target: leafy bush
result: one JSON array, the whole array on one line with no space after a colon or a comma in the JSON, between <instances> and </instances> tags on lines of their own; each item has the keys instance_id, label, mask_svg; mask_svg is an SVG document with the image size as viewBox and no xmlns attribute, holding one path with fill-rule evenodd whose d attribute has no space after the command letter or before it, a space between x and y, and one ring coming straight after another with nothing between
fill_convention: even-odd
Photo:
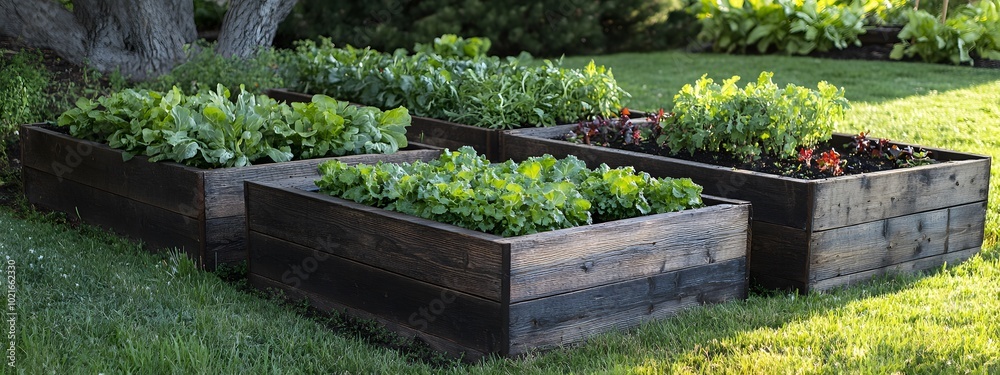
<instances>
[{"instance_id":1,"label":"leafy bush","mask_svg":"<svg viewBox=\"0 0 1000 375\"><path fill-rule=\"evenodd\" d=\"M675 152L682 150L724 151L751 158L764 153L794 157L798 148L805 147L810 148L819 142L831 139L835 123L842 118L848 104L841 89L822 81L815 90L791 84L781 88L772 82L773 72L762 72L756 83L749 83L742 89L737 86L740 77L736 76L724 81L721 86L705 75L693 85L685 85L674 98L675 121L662 129L658 142Z\"/></svg>"},{"instance_id":2,"label":"leafy bush","mask_svg":"<svg viewBox=\"0 0 1000 375\"><path fill-rule=\"evenodd\" d=\"M670 12L681 10L687 0L669 0L557 1L553 0L535 1L436 0L415 2L391 0L367 2L333 2L314 0L301 0L279 30L280 40L316 39L321 36L331 37L338 45L370 46L379 50L389 51L399 48L409 48L416 43L444 34L485 36L492 41L494 53L503 56L515 56L525 51L537 56L555 57L565 54L589 54L683 46L688 40L670 32L688 28L663 26L674 22L676 13ZM690 21L684 17L676 17L680 22Z\"/></svg>"},{"instance_id":3,"label":"leafy bush","mask_svg":"<svg viewBox=\"0 0 1000 375\"><path fill-rule=\"evenodd\" d=\"M50 83L49 73L41 64L42 55L36 51L22 51L7 59L0 60L0 160L6 161L6 150L8 146L16 141L19 125L37 122L44 120L49 102L46 90Z\"/></svg>"},{"instance_id":4,"label":"leafy bush","mask_svg":"<svg viewBox=\"0 0 1000 375\"><path fill-rule=\"evenodd\" d=\"M263 161L283 162L293 159L365 153L391 153L406 145L405 128L411 120L405 107L384 112L374 107L358 107L323 96L315 96L311 103L280 104L265 96L255 96L242 89L234 101L229 90L219 84L216 91L186 96L177 88L164 92L128 89L96 100L81 99L75 109L63 113L58 120L58 126L68 126L71 136L106 143L111 147L122 149L126 160L138 154L147 155L150 161L170 160L198 167L240 167Z\"/></svg>"},{"instance_id":5,"label":"leafy bush","mask_svg":"<svg viewBox=\"0 0 1000 375\"><path fill-rule=\"evenodd\" d=\"M226 57L214 52L214 44L202 42L189 46L186 50L187 60L173 68L171 72L148 82L135 83L134 87L156 91L168 91L177 86L186 94L193 94L199 91L212 91L218 85L236 88L242 85L252 93L259 94L265 89L286 86L286 72L280 69L288 60L287 52L283 52L272 49L261 49L254 57L243 59L236 57Z\"/></svg>"},{"instance_id":6,"label":"leafy bush","mask_svg":"<svg viewBox=\"0 0 1000 375\"><path fill-rule=\"evenodd\" d=\"M463 38L453 34L446 34L434 39L433 43L418 43L413 47L414 52L439 55L444 58L452 59L475 58L487 56L487 53L491 46L491 41L487 38L471 37L473 38Z\"/></svg>"},{"instance_id":7,"label":"leafy bush","mask_svg":"<svg viewBox=\"0 0 1000 375\"><path fill-rule=\"evenodd\" d=\"M297 60L293 65L299 74L296 90L313 93L321 93L342 99L386 108L399 105L406 106L413 114L491 128L510 128L524 126L543 126L575 121L597 115L611 115L629 94L618 86L610 69L596 66L592 63L582 70L562 68L559 63L547 62L542 65L525 64L514 58L483 57L453 59L430 53L407 54L403 49L388 55L369 48L359 49L351 47L337 48L326 38L318 45L311 41L301 42L296 52Z\"/></svg>"},{"instance_id":8,"label":"leafy bush","mask_svg":"<svg viewBox=\"0 0 1000 375\"><path fill-rule=\"evenodd\" d=\"M315 182L322 192L364 204L503 236L514 236L650 214L676 211L701 206L701 187L688 179L653 178L630 167L613 169L604 164L594 170L587 169L585 163L571 156L564 159L556 159L550 155L530 158L519 164L509 160L504 163L492 164L469 147L464 147L456 152L445 151L437 161L402 164L384 163L350 166L338 161L326 162L320 165L321 179Z\"/></svg>"},{"instance_id":9,"label":"leafy bush","mask_svg":"<svg viewBox=\"0 0 1000 375\"><path fill-rule=\"evenodd\" d=\"M1000 60L1000 0L981 0L976 5L968 4L958 9L942 24L940 18L922 10L911 10L906 13L909 21L900 32L899 37L903 42L895 44L890 56L893 60L918 56L925 62L938 62L949 61L954 64L973 63L973 52L984 58Z\"/></svg>"},{"instance_id":10,"label":"leafy bush","mask_svg":"<svg viewBox=\"0 0 1000 375\"><path fill-rule=\"evenodd\" d=\"M864 3L859 0L846 4L839 4L834 0L701 0L698 18L703 27L698 39L712 43L716 51L745 53L748 47L753 46L761 53L777 50L792 54L808 54L814 51L827 51L832 48L845 49L849 44L860 45L857 35L864 34L865 10Z\"/></svg>"}]
</instances>

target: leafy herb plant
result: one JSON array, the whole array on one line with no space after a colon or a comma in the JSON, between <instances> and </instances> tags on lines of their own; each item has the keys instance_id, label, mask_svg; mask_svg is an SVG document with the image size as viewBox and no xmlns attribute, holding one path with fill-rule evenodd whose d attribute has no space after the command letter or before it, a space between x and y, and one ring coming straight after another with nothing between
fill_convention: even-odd
<instances>
[{"instance_id":1,"label":"leafy herb plant","mask_svg":"<svg viewBox=\"0 0 1000 375\"><path fill-rule=\"evenodd\" d=\"M702 206L700 194L703 189L689 179L653 178L630 167L612 169L604 164L593 170L587 168L585 163L572 156L559 160L549 155L531 158L519 163L509 161L494 165L467 146L454 152L445 150L440 158L434 161L399 164L384 163L350 166L338 161L326 162L320 165L321 178L315 182L322 192L364 204L503 236L514 236L657 213L671 212Z\"/></svg>"},{"instance_id":2,"label":"leafy herb plant","mask_svg":"<svg viewBox=\"0 0 1000 375\"><path fill-rule=\"evenodd\" d=\"M752 159L764 153L794 158L799 147L809 147L831 138L834 126L843 116L848 105L843 90L824 81L819 82L816 90L791 84L781 88L772 81L773 72L763 72L755 83L750 83L741 88L736 85L740 78L736 75L719 85L705 75L693 85L685 85L674 98L675 121L668 126L664 126L657 142L676 152L681 150L694 151L721 151Z\"/></svg>"},{"instance_id":3,"label":"leafy herb plant","mask_svg":"<svg viewBox=\"0 0 1000 375\"><path fill-rule=\"evenodd\" d=\"M309 41L301 42L296 51L297 60L294 64L299 72L299 91L325 94L342 99L386 108L399 105L405 106L415 115L447 120L483 127L505 129L526 126L546 126L577 121L599 115L608 116L614 113L628 93L618 86L610 69L592 63L583 69L569 69L561 67L559 62L548 61L540 65L527 64L519 58L504 59L479 55L471 56L465 50L475 54L485 46L466 40L461 52L457 51L461 43L450 44L443 38L433 46L418 46L418 53L411 54L401 49L392 54L382 53L369 48L359 49L351 47L337 48L324 38L319 44Z\"/></svg>"},{"instance_id":4,"label":"leafy herb plant","mask_svg":"<svg viewBox=\"0 0 1000 375\"><path fill-rule=\"evenodd\" d=\"M77 102L77 107L63 113L58 120L58 125L69 127L70 134L78 138L107 143L112 148L122 149L126 160L138 155L148 156L150 161L168 160L198 167L240 167L262 162L282 162L297 158L310 158L365 153L391 153L406 145L405 132L411 118L405 108L382 111L373 107L358 107L323 96L314 96L312 103L280 104L264 95L256 96L243 90L234 98L224 86L218 85L216 91L207 91L187 96L176 87L167 92L126 90L94 100L82 99Z\"/></svg>"}]
</instances>

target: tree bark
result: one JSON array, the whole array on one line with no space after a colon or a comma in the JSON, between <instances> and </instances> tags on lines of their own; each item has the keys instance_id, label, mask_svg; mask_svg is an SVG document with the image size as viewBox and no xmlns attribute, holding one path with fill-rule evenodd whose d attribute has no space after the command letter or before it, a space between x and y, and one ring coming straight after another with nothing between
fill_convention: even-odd
<instances>
[{"instance_id":1,"label":"tree bark","mask_svg":"<svg viewBox=\"0 0 1000 375\"><path fill-rule=\"evenodd\" d=\"M196 33L193 18L193 2L189 0L74 0L72 13L57 2L50 0L0 0L0 33L21 39L28 45L51 49L68 61L81 65L88 65L99 71L107 73L117 70L131 79L144 79L166 73L184 58L183 45L195 41Z\"/></svg>"},{"instance_id":2,"label":"tree bark","mask_svg":"<svg viewBox=\"0 0 1000 375\"><path fill-rule=\"evenodd\" d=\"M0 34L20 39L27 45L55 50L62 58L72 62L81 63L87 58L87 51L83 46L86 35L86 31L71 12L55 1L43 0L0 0Z\"/></svg>"},{"instance_id":3,"label":"tree bark","mask_svg":"<svg viewBox=\"0 0 1000 375\"><path fill-rule=\"evenodd\" d=\"M104 72L118 70L135 79L143 79L163 74L185 59L184 45L193 42L197 36L193 18L193 2L189 0L73 0L77 19L88 33L83 47L88 50L88 60L95 69Z\"/></svg>"},{"instance_id":4,"label":"tree bark","mask_svg":"<svg viewBox=\"0 0 1000 375\"><path fill-rule=\"evenodd\" d=\"M31 46L51 49L68 61L81 65L86 64L104 73L117 70L128 78L139 80L146 79L166 73L185 58L184 46L194 41L197 36L193 14L193 0L73 0L73 13L54 0L0 0L0 34L18 38ZM270 45L280 22L290 13L297 0L232 0L224 18L217 51L226 56L250 57L258 47Z\"/></svg>"},{"instance_id":5,"label":"tree bark","mask_svg":"<svg viewBox=\"0 0 1000 375\"><path fill-rule=\"evenodd\" d=\"M224 56L251 57L260 46L271 46L279 24L292 10L297 0L230 0L229 9L224 17L216 51Z\"/></svg>"}]
</instances>

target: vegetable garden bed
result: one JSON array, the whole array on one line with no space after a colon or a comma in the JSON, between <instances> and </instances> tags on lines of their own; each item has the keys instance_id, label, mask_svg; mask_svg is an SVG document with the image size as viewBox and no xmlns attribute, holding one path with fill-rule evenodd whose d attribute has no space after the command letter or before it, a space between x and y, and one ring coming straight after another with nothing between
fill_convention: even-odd
<instances>
[{"instance_id":1,"label":"vegetable garden bed","mask_svg":"<svg viewBox=\"0 0 1000 375\"><path fill-rule=\"evenodd\" d=\"M243 196L243 180L269 181L314 174L319 163L334 158L325 158L256 165L238 168L202 169L170 162L148 162L144 156L136 156L135 160L123 161L122 151L100 143L77 139L41 124L23 125L20 130L25 195L30 203L79 218L84 222L100 226L142 241L148 249L178 248L209 270L221 264L235 263L246 259L246 235ZM382 154L347 156L335 158L351 164L381 160L396 162L410 161L435 151L421 150Z\"/></svg>"},{"instance_id":2,"label":"vegetable garden bed","mask_svg":"<svg viewBox=\"0 0 1000 375\"><path fill-rule=\"evenodd\" d=\"M871 173L814 180L804 180L610 148L571 143L561 140L575 125L547 128L510 130L501 137L502 157L517 160L546 153L559 157L573 154L593 166L604 163L612 167L629 165L655 176L688 176L703 187L706 194L750 201L754 205L753 234L749 266L751 279L767 288L794 288L800 291L823 290L866 280L881 274L932 269L966 259L979 251L983 239L991 158L984 156L928 148L940 163ZM837 133L832 140L836 144L850 143L852 137Z\"/></svg>"},{"instance_id":3,"label":"vegetable garden bed","mask_svg":"<svg viewBox=\"0 0 1000 375\"><path fill-rule=\"evenodd\" d=\"M467 125L432 118L417 116L411 116L411 123L407 131L407 142L425 145L432 147L448 148L454 150L464 146L471 146L479 153L487 156L489 160L496 162L500 161L499 142L501 130ZM276 100L288 102L310 102L312 95L281 89L270 89L265 91L266 95Z\"/></svg>"},{"instance_id":4,"label":"vegetable garden bed","mask_svg":"<svg viewBox=\"0 0 1000 375\"><path fill-rule=\"evenodd\" d=\"M349 201L316 192L315 177L277 182L247 182L245 188L249 237L249 279L258 288L277 288L293 299L308 299L314 306L378 320L398 333L420 337L436 349L475 358L488 354L519 355L536 348L547 348L574 343L601 332L632 327L644 321L669 316L685 307L746 297L746 257L749 238L750 206L744 202L704 196L705 207L510 237L502 237ZM422 153L428 162L438 156Z\"/></svg>"}]
</instances>

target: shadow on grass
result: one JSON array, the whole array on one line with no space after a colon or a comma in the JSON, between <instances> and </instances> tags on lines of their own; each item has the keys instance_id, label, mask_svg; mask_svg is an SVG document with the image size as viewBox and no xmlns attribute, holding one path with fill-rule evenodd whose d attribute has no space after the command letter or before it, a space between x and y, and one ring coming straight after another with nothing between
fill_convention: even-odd
<instances>
[{"instance_id":1,"label":"shadow on grass","mask_svg":"<svg viewBox=\"0 0 1000 375\"><path fill-rule=\"evenodd\" d=\"M773 372L776 363L778 372L799 366L801 371L831 371L833 367L808 369L812 366L824 367L843 359L844 351L855 350L860 346L874 353L849 364L865 371L883 371L887 368L900 368L904 371L952 366L942 358L961 357L973 358L964 366L996 366L976 364L976 360L988 353L959 345L944 347L924 346L919 339L908 342L894 341L922 331L905 323L868 326L868 316L875 322L884 322L877 317L890 315L889 323L900 316L924 320L963 320L947 312L952 306L939 300L924 301L922 288L932 293L941 288L952 291L954 281L947 276L966 273L971 269L956 270L954 264L947 267L911 275L883 276L862 285L805 295L755 288L748 300L689 310L673 318L649 323L627 333L601 336L578 348L537 356L535 365L543 366L559 366L586 358L604 357L613 359L613 370L629 373L690 371L695 372ZM989 263L998 259L998 249L992 248L977 256ZM869 336L868 341L861 345L851 341L854 336ZM982 319L964 323L982 329ZM938 353L924 357L919 353L929 349ZM957 328L945 324L928 330ZM908 357L912 352L918 353L918 359Z\"/></svg>"}]
</instances>

